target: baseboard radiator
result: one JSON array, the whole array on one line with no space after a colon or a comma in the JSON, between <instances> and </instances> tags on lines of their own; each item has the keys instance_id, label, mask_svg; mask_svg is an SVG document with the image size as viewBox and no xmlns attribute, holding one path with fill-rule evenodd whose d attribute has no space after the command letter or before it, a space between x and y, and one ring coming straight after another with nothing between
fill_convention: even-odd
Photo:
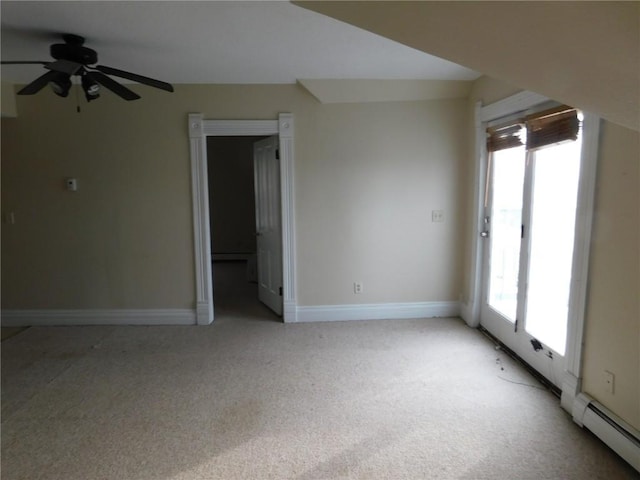
<instances>
[{"instance_id":1,"label":"baseboard radiator","mask_svg":"<svg viewBox=\"0 0 640 480\"><path fill-rule=\"evenodd\" d=\"M574 402L573 418L576 423L588 429L631 465L640 473L640 432L584 393L579 393Z\"/></svg>"}]
</instances>

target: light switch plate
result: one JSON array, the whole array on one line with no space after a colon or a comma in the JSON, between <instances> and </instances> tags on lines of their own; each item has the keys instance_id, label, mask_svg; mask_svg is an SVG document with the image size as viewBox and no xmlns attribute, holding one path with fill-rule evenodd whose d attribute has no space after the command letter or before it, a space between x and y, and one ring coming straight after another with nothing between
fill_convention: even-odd
<instances>
[{"instance_id":1,"label":"light switch plate","mask_svg":"<svg viewBox=\"0 0 640 480\"><path fill-rule=\"evenodd\" d=\"M439 222L444 222L444 211L442 210L432 210L432 222L436 222L441 223Z\"/></svg>"}]
</instances>

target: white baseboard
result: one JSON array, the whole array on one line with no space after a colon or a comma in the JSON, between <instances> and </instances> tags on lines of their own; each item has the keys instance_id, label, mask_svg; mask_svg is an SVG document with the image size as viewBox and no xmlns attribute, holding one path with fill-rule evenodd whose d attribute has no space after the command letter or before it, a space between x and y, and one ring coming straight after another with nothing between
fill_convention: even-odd
<instances>
[{"instance_id":1,"label":"white baseboard","mask_svg":"<svg viewBox=\"0 0 640 480\"><path fill-rule=\"evenodd\" d=\"M0 322L4 326L60 326L83 325L183 325L210 324L210 320L198 308L194 310L188 309L102 309L44 310L2 310ZM417 302L409 303L343 305L307 306L297 307L289 302L285 306L285 319L286 323L306 322L360 320L425 318L442 317L456 317L460 315L460 302Z\"/></svg>"},{"instance_id":2,"label":"white baseboard","mask_svg":"<svg viewBox=\"0 0 640 480\"><path fill-rule=\"evenodd\" d=\"M426 302L404 303L374 304L342 305L304 306L297 307L296 322L313 322L359 320L396 319L428 318L439 317L458 317L460 313L460 304L456 301L449 302Z\"/></svg>"},{"instance_id":3,"label":"white baseboard","mask_svg":"<svg viewBox=\"0 0 640 480\"><path fill-rule=\"evenodd\" d=\"M297 319L298 309L295 304L295 302L289 301L283 301L283 321L286 323L294 323L298 321Z\"/></svg>"},{"instance_id":4,"label":"white baseboard","mask_svg":"<svg viewBox=\"0 0 640 480\"><path fill-rule=\"evenodd\" d=\"M0 322L2 326L60 326L83 325L196 325L196 314L194 310L188 309L88 309L84 310L2 310Z\"/></svg>"},{"instance_id":5,"label":"white baseboard","mask_svg":"<svg viewBox=\"0 0 640 480\"><path fill-rule=\"evenodd\" d=\"M211 324L214 320L214 310L210 306L209 302L197 302L195 312L195 323L198 325L207 325Z\"/></svg>"},{"instance_id":6,"label":"white baseboard","mask_svg":"<svg viewBox=\"0 0 640 480\"><path fill-rule=\"evenodd\" d=\"M573 412L576 407L576 398L581 392L581 380L572 373L567 371L565 371L562 384L561 403L561 407L566 411L573 416Z\"/></svg>"},{"instance_id":7,"label":"white baseboard","mask_svg":"<svg viewBox=\"0 0 640 480\"><path fill-rule=\"evenodd\" d=\"M583 393L576 395L573 411L573 419L579 425L587 428L633 467L640 472L640 432L628 424L597 402Z\"/></svg>"}]
</instances>

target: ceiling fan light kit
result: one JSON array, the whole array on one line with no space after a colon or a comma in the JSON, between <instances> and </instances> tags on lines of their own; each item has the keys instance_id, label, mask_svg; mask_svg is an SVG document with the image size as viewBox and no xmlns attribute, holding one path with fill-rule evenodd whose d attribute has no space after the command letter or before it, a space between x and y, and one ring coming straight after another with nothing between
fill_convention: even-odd
<instances>
[{"instance_id":1,"label":"ceiling fan light kit","mask_svg":"<svg viewBox=\"0 0 640 480\"><path fill-rule=\"evenodd\" d=\"M1 64L9 65L14 64L42 64L48 71L20 90L17 95L33 95L49 85L56 95L67 98L72 85L71 77L78 76L87 101L96 100L100 95L101 87L106 88L127 101L135 100L141 98L138 94L112 79L108 75L119 77L169 92L174 92L173 86L165 82L129 72L102 65L94 65L99 61L96 51L84 46L85 39L81 36L66 33L62 37L65 43L50 45L50 55L55 60L51 62L41 61L2 61Z\"/></svg>"},{"instance_id":2,"label":"ceiling fan light kit","mask_svg":"<svg viewBox=\"0 0 640 480\"><path fill-rule=\"evenodd\" d=\"M51 88L56 95L63 97L67 97L71 88L72 84L70 76L60 72L52 72L56 74L50 79L48 83Z\"/></svg>"},{"instance_id":3,"label":"ceiling fan light kit","mask_svg":"<svg viewBox=\"0 0 640 480\"><path fill-rule=\"evenodd\" d=\"M96 99L100 96L99 91L100 93L100 85L95 81L91 79L86 75L81 75L81 84L87 101L89 102Z\"/></svg>"}]
</instances>

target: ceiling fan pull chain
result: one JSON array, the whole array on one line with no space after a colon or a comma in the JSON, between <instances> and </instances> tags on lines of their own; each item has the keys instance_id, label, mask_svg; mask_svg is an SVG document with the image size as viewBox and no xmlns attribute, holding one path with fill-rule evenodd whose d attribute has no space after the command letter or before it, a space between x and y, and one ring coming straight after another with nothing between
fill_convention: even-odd
<instances>
[{"instance_id":1,"label":"ceiling fan pull chain","mask_svg":"<svg viewBox=\"0 0 640 480\"><path fill-rule=\"evenodd\" d=\"M75 93L76 100L77 108L76 106L77 113L81 113L81 110L79 96L79 88L76 84Z\"/></svg>"}]
</instances>

